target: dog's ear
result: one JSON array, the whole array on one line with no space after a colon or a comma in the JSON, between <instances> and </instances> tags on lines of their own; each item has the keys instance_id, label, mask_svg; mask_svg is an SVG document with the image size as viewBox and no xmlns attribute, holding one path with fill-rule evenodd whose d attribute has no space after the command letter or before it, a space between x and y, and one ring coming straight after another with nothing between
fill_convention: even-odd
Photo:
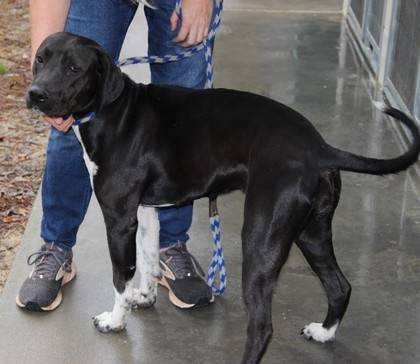
<instances>
[{"instance_id":1,"label":"dog's ear","mask_svg":"<svg viewBox=\"0 0 420 364\"><path fill-rule=\"evenodd\" d=\"M100 109L104 106L111 103L116 100L123 90L124 86L124 81L122 73L118 67L114 65L110 57L101 49L97 49L98 61L98 66L97 70L98 74L98 89L97 93L98 103L98 109Z\"/></svg>"}]
</instances>

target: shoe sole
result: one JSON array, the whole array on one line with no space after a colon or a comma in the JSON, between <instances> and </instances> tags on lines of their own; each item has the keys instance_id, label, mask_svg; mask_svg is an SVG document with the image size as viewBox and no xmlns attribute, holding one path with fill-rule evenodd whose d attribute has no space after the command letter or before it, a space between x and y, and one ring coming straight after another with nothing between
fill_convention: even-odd
<instances>
[{"instance_id":1,"label":"shoe sole","mask_svg":"<svg viewBox=\"0 0 420 364\"><path fill-rule=\"evenodd\" d=\"M20 300L19 295L16 296L16 303L20 308L24 308L33 311L50 311L54 310L61 304L62 300L62 294L61 288L53 302L49 306L41 307L37 304L32 302L28 302L25 306ZM74 279L76 275L76 267L73 261L71 267L71 272L64 274L61 286L62 287Z\"/></svg>"},{"instance_id":2,"label":"shoe sole","mask_svg":"<svg viewBox=\"0 0 420 364\"><path fill-rule=\"evenodd\" d=\"M213 294L211 300L207 300L204 302L200 302L196 304L190 304L182 301L182 300L177 297L171 288L166 279L164 275L159 279L158 283L162 286L168 289L169 293L169 299L172 304L177 307L181 309L189 309L201 307L205 306L214 302L214 297Z\"/></svg>"}]
</instances>

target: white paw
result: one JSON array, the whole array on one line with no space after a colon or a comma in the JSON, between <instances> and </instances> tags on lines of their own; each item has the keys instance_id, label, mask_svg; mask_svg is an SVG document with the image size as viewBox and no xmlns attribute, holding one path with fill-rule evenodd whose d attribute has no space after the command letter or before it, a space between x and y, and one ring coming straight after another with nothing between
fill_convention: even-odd
<instances>
[{"instance_id":1,"label":"white paw","mask_svg":"<svg viewBox=\"0 0 420 364\"><path fill-rule=\"evenodd\" d=\"M153 288L155 287L151 287L151 289L144 292L139 289L135 289L133 290L133 294L132 309L144 308L148 308L154 305L156 301L156 298L157 294L156 289Z\"/></svg>"},{"instance_id":2,"label":"white paw","mask_svg":"<svg viewBox=\"0 0 420 364\"><path fill-rule=\"evenodd\" d=\"M94 324L97 330L103 333L107 333L112 331L114 332L118 332L124 330L126 326L126 323L120 320L115 320L111 312L103 312L103 313L93 318Z\"/></svg>"},{"instance_id":3,"label":"white paw","mask_svg":"<svg viewBox=\"0 0 420 364\"><path fill-rule=\"evenodd\" d=\"M301 332L304 337L309 340L312 339L318 342L324 343L329 341L333 341L335 338L335 333L338 326L338 323L328 329L324 328L321 323L309 323L311 324L305 326Z\"/></svg>"}]
</instances>

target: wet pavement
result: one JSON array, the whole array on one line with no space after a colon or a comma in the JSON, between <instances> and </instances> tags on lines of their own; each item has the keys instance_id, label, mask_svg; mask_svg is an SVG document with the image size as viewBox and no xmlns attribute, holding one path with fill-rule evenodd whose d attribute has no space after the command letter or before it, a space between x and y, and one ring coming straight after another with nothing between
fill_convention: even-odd
<instances>
[{"instance_id":1,"label":"wet pavement","mask_svg":"<svg viewBox=\"0 0 420 364\"><path fill-rule=\"evenodd\" d=\"M349 307L334 343L321 344L304 340L299 334L305 323L322 321L326 312L326 300L321 286L298 250L294 249L280 276L273 304L274 337L262 363L382 363L420 363L420 309L420 227L419 180L415 170L383 178L344 172L341 200L333 222L336 256L353 289ZM78 278L64 289L64 302L60 308L49 314L37 314L20 311L14 306L14 297L29 268L25 265L27 255L37 249L41 211L38 197L9 281L0 299L0 362L5 363L201 363L238 363L244 346L246 318L240 292L241 261L240 234L243 211L243 197L239 192L221 198L222 231L228 274L228 289L224 296L207 308L188 312L178 310L169 304L165 289L160 289L155 308L135 312L130 316L126 333L105 335L95 332L90 317L112 307L113 301L111 267L106 245L103 222L97 204L93 202L80 232L75 257L79 270ZM403 148L403 139L395 124L372 109L368 82L363 69L356 62L344 31L338 1L232 1L225 12L223 24L216 46L216 85L256 92L286 103L308 117L329 142L335 146L365 155L383 157L397 156ZM207 215L207 200L200 200L196 204L189 248L205 267L210 260L212 247ZM138 20L124 51L126 55L138 54L137 45L145 42L142 22ZM139 80L147 80L146 68L129 70Z\"/></svg>"}]
</instances>

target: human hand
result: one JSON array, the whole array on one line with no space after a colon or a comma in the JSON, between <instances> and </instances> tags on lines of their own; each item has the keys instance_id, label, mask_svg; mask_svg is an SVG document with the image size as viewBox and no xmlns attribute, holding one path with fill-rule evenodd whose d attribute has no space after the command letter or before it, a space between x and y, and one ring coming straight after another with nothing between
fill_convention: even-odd
<instances>
[{"instance_id":1,"label":"human hand","mask_svg":"<svg viewBox=\"0 0 420 364\"><path fill-rule=\"evenodd\" d=\"M213 0L182 0L182 24L178 34L173 40L173 42L183 42L179 45L183 47L189 47L201 43L208 34L213 11ZM174 10L170 19L171 26L171 30L175 32L178 22L180 19Z\"/></svg>"},{"instance_id":2,"label":"human hand","mask_svg":"<svg viewBox=\"0 0 420 364\"><path fill-rule=\"evenodd\" d=\"M66 132L70 129L75 119L71 116L67 117L69 118L64 119L61 117L54 117L56 118L44 116L43 119L45 121L58 130L65 133Z\"/></svg>"}]
</instances>

